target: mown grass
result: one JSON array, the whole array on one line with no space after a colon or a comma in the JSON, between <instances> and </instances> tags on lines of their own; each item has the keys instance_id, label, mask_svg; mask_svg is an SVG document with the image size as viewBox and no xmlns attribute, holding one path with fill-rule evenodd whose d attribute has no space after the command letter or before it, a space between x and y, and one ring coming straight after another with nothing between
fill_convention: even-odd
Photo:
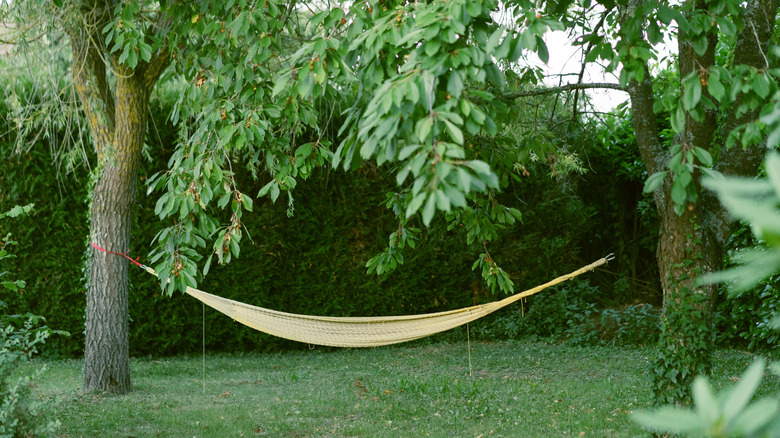
<instances>
[{"instance_id":1,"label":"mown grass","mask_svg":"<svg viewBox=\"0 0 780 438\"><path fill-rule=\"evenodd\" d=\"M130 395L84 394L80 389L83 361L48 361L48 369L37 385L37 395L48 402L46 415L61 420L60 437L244 437L261 436L284 437L499 437L548 437L573 436L610 437L648 436L628 418L631 411L649 407L651 398L649 368L652 350L609 347L577 347L564 344L504 342L470 344L473 373L469 375L468 347L465 343L420 345L353 350L318 350L262 355L208 355L205 360L205 393L201 357L180 357L161 360L132 359L133 391ZM753 358L749 353L729 351L716 353L715 386L721 386L742 373ZM778 385L777 379L764 381L764 388Z\"/></svg>"}]
</instances>

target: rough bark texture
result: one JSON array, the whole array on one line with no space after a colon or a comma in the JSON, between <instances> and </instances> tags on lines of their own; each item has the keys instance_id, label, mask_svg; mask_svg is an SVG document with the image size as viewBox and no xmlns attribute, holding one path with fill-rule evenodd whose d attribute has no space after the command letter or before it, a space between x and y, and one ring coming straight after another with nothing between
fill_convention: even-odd
<instances>
[{"instance_id":1,"label":"rough bark texture","mask_svg":"<svg viewBox=\"0 0 780 438\"><path fill-rule=\"evenodd\" d=\"M108 23L107 6L93 5L81 15L91 25L72 29L69 33L73 52L73 71L74 83L91 131L98 158L97 175L90 206L90 240L106 250L123 253L129 250L139 164L148 120L147 106L151 91L159 76L168 64L167 52L158 53L147 63L142 61L134 70L114 63L109 70L118 72L113 88L108 84L106 60L111 59L99 31ZM131 391L129 363L128 308L128 261L121 257L95 250L92 256L87 290L85 360L83 390L88 391L105 391L121 394Z\"/></svg>"},{"instance_id":2,"label":"rough bark texture","mask_svg":"<svg viewBox=\"0 0 780 438\"><path fill-rule=\"evenodd\" d=\"M94 188L90 213L91 223L90 238L97 245L111 251L123 253L129 249L137 177L147 120L148 89L132 77L119 79L116 86L117 102L116 110L117 122L113 130L112 141L99 147L103 151L99 171L99 178ZM131 389L129 366L128 315L128 274L129 264L124 258L95 250L89 272L90 281L87 294L84 389L126 393Z\"/></svg>"}]
</instances>

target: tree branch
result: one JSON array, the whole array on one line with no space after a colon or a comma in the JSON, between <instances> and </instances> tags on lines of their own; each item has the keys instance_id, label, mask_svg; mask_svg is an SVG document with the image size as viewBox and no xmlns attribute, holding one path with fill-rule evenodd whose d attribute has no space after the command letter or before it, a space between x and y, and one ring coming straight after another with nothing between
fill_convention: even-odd
<instances>
[{"instance_id":1,"label":"tree branch","mask_svg":"<svg viewBox=\"0 0 780 438\"><path fill-rule=\"evenodd\" d=\"M72 72L74 84L93 136L94 143L98 150L98 155L103 154L99 146L107 143L112 134L114 123L114 106L113 97L106 76L106 66L92 40L91 36L82 30L71 30L70 37L73 57L72 64Z\"/></svg>"},{"instance_id":2,"label":"tree branch","mask_svg":"<svg viewBox=\"0 0 780 438\"><path fill-rule=\"evenodd\" d=\"M145 69L143 71L143 83L148 87L152 87L156 82L159 77L168 66L171 59L169 50L167 45L163 45L157 53L153 55Z\"/></svg>"},{"instance_id":3,"label":"tree branch","mask_svg":"<svg viewBox=\"0 0 780 438\"><path fill-rule=\"evenodd\" d=\"M155 84L157 80L170 63L171 59L171 55L169 49L166 36L173 24L172 16L161 11L157 22L153 25L159 37L164 38L164 42L160 47L157 53L152 55L152 57L144 69L142 79L145 85L150 88Z\"/></svg>"},{"instance_id":4,"label":"tree branch","mask_svg":"<svg viewBox=\"0 0 780 438\"><path fill-rule=\"evenodd\" d=\"M523 97L529 97L564 92L573 90L596 89L610 89L628 92L628 90L615 83L575 83L573 84L568 84L556 87L522 91L506 94L498 97L505 100L511 100Z\"/></svg>"}]
</instances>

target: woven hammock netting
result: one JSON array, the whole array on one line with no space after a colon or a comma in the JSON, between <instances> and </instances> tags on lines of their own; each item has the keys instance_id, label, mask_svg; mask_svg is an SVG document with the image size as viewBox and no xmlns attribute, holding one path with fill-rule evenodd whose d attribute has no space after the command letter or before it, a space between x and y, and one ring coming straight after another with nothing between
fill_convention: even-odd
<instances>
[{"instance_id":1,"label":"woven hammock netting","mask_svg":"<svg viewBox=\"0 0 780 438\"><path fill-rule=\"evenodd\" d=\"M371 317L335 317L304 315L282 312L255 306L224 298L187 286L186 293L207 305L241 323L255 329L278 337L315 345L342 347L371 347L394 344L421 338L460 326L485 316L528 296L592 270L607 263L612 258L608 256L591 264L546 283L497 301L455 310L435 313L403 316ZM155 272L151 268L145 267L148 272L156 276Z\"/></svg>"}]
</instances>

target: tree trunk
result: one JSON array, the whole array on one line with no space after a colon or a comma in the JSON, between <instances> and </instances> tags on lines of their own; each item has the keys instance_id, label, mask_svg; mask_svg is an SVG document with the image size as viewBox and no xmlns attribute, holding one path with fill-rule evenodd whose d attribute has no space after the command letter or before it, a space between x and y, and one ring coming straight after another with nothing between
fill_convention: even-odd
<instances>
[{"instance_id":1,"label":"tree trunk","mask_svg":"<svg viewBox=\"0 0 780 438\"><path fill-rule=\"evenodd\" d=\"M711 353L714 346L713 319L713 306L716 290L714 286L701 287L696 285L696 280L701 274L719 270L722 265L723 249L714 238L705 220L710 213L702 210L701 202L692 201L685 206L682 214L678 214L671 196L672 179L677 176L671 173L662 186L663 195L657 205L661 222L657 258L664 296L659 352L654 365L654 390L656 401L663 403L686 404L690 402L690 388L695 375L708 374L711 368ZM717 112L715 108L704 109L703 121L694 120L687 110L684 131L675 136L674 143L680 145L684 161L688 151L697 148L708 150L712 148L716 125ZM694 51L690 36L678 29L679 76L682 78L693 72L707 71L714 65L717 34L714 29L707 34L708 45L706 52L700 55ZM703 190L698 170L694 172L688 191L700 196ZM710 98L708 90L705 86L702 91L702 99Z\"/></svg>"},{"instance_id":2,"label":"tree trunk","mask_svg":"<svg viewBox=\"0 0 780 438\"><path fill-rule=\"evenodd\" d=\"M657 256L663 292L663 307L661 333L659 341L659 353L653 362L654 392L656 402L665 403L686 404L690 402L690 389L695 375L710 373L711 366L711 353L714 346L713 319L713 305L716 288L712 286L701 287L696 285L696 279L703 273L719 270L722 264L723 250L714 238L711 228L707 227L704 220L709 214L701 209L701 203L691 203L681 216L675 213L673 202L667 191L665 198L666 204L658 206L661 220ZM696 186L701 190L697 177Z\"/></svg>"},{"instance_id":3,"label":"tree trunk","mask_svg":"<svg viewBox=\"0 0 780 438\"><path fill-rule=\"evenodd\" d=\"M81 102L97 153L96 180L90 205L90 239L96 245L109 251L124 253L129 251L139 167L147 124L149 96L157 80L170 61L168 51L164 48L153 54L149 62L139 61L134 70L118 63L104 43L102 31L111 19L109 12L114 6L97 2L81 13L86 25L80 21L68 29L73 54L72 67L74 86ZM105 391L123 395L131 390L129 363L128 307L129 263L122 257L95 250L92 254L87 291L85 359L83 389L87 391ZM117 72L114 87L108 79L106 61L111 61L110 71ZM166 25L159 25L158 29L167 29Z\"/></svg>"},{"instance_id":4,"label":"tree trunk","mask_svg":"<svg viewBox=\"0 0 780 438\"><path fill-rule=\"evenodd\" d=\"M713 195L704 191L699 182L699 173L695 172L691 184L699 196L698 201L689 203L681 214L676 214L671 196L672 172L653 194L661 222L657 256L664 297L661 338L659 342L659 353L653 364L654 390L657 402L684 404L690 402L690 388L695 375L709 372L713 345L712 318L716 287L697 287L695 281L702 274L720 269L731 229L726 212ZM716 124L716 110L707 110L703 122L697 122L687 115L684 131L674 141L685 149L697 147L712 151L716 147L720 148L716 169L726 174L748 176L754 174L762 158L755 148L735 147L729 150L713 143ZM669 169L670 155L660 142L653 107L652 83L647 78L643 83L633 82L629 85L635 134L647 171L651 174ZM777 1L752 0L747 5L746 28L738 37L735 63L765 68L767 46L773 30ZM707 71L714 63L714 51L717 36L713 33L708 36L708 51L700 56L694 52L687 35L678 34L680 78L692 71ZM757 118L757 110L737 120L732 109L727 115L726 128L732 129L741 123ZM709 96L706 86L702 91L703 96ZM739 102L734 102L730 108L738 107Z\"/></svg>"},{"instance_id":5,"label":"tree trunk","mask_svg":"<svg viewBox=\"0 0 780 438\"><path fill-rule=\"evenodd\" d=\"M134 77L118 79L116 87L116 124L113 130L113 141L97 147L103 152L99 158L98 179L94 189L90 212L91 226L90 235L92 242L106 250L123 253L129 250L139 164L146 128L149 90ZM128 261L122 257L95 250L89 272L90 279L87 294L85 362L83 387L85 391L99 390L122 394L129 392L131 388L129 362L128 319Z\"/></svg>"}]
</instances>

